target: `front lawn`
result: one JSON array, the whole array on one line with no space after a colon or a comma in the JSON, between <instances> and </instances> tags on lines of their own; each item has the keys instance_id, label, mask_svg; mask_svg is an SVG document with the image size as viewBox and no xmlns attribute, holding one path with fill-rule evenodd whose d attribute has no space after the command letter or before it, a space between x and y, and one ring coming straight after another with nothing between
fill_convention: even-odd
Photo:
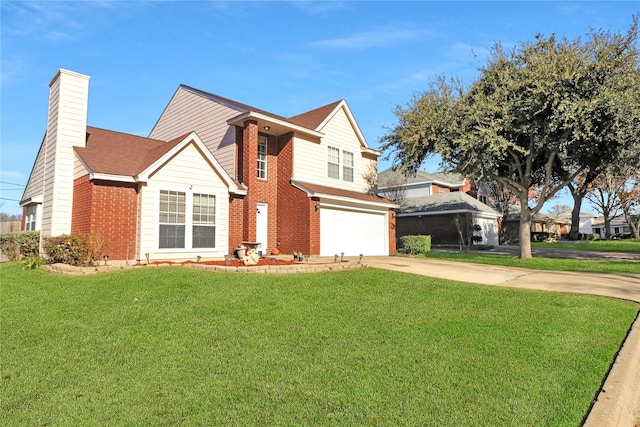
<instances>
[{"instance_id":1,"label":"front lawn","mask_svg":"<svg viewBox=\"0 0 640 427\"><path fill-rule=\"evenodd\" d=\"M626 239L624 240L600 240L590 241L587 243L558 243L536 242L531 243L532 247L579 250L605 251L612 252L623 252L640 253L640 239Z\"/></svg>"},{"instance_id":2,"label":"front lawn","mask_svg":"<svg viewBox=\"0 0 640 427\"><path fill-rule=\"evenodd\" d=\"M444 252L428 252L424 257L432 259L440 259L473 263L497 265L522 268L527 268L539 270L564 271L586 272L595 273L621 273L640 274L640 262L630 261L617 261L582 259L556 258L537 256L528 260L520 260L517 256L496 254L472 253Z\"/></svg>"},{"instance_id":3,"label":"front lawn","mask_svg":"<svg viewBox=\"0 0 640 427\"><path fill-rule=\"evenodd\" d=\"M38 270L21 270L16 263L2 264L0 294L1 367L0 425L151 425L155 426L198 425L280 426L303 425L421 425L444 426L479 425L533 425L576 426L582 423L639 308L636 304L612 299L467 284L369 268L338 272L279 275L214 273L181 267L152 267L81 277L58 276Z\"/></svg>"}]
</instances>

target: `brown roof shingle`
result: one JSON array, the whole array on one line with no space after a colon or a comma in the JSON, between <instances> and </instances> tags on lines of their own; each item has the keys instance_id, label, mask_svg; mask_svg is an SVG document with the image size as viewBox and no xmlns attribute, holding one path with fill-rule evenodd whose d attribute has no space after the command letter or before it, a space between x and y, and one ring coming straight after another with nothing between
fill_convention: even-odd
<instances>
[{"instance_id":1,"label":"brown roof shingle","mask_svg":"<svg viewBox=\"0 0 640 427\"><path fill-rule=\"evenodd\" d=\"M170 150L185 138L187 134L168 142L87 126L86 147L76 147L75 151L93 173L127 176L133 177L137 175Z\"/></svg>"},{"instance_id":2,"label":"brown roof shingle","mask_svg":"<svg viewBox=\"0 0 640 427\"><path fill-rule=\"evenodd\" d=\"M304 127L311 129L317 130L317 128L337 106L342 100L335 102L301 114L289 118L289 121Z\"/></svg>"}]
</instances>

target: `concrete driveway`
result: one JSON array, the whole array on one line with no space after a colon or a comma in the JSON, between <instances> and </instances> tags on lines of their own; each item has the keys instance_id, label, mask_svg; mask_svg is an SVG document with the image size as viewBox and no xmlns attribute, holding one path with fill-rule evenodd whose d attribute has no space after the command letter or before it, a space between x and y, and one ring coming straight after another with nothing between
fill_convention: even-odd
<instances>
[{"instance_id":1,"label":"concrete driveway","mask_svg":"<svg viewBox=\"0 0 640 427\"><path fill-rule=\"evenodd\" d=\"M363 262L369 267L384 269L439 278L480 284L559 292L565 292L596 295L629 300L640 303L640 275L624 274L603 274L544 271L450 261L405 257L372 257L364 257ZM603 387L584 425L588 427L634 427L640 425L640 316L634 323L614 363Z\"/></svg>"}]
</instances>

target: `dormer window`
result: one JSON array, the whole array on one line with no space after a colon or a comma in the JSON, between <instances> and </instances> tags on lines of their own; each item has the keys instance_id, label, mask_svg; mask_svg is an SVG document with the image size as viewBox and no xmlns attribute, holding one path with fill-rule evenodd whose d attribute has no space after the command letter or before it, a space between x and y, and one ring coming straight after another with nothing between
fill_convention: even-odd
<instances>
[{"instance_id":1,"label":"dormer window","mask_svg":"<svg viewBox=\"0 0 640 427\"><path fill-rule=\"evenodd\" d=\"M266 179L267 171L267 137L259 136L258 139L258 144L257 167L257 177L261 179Z\"/></svg>"}]
</instances>

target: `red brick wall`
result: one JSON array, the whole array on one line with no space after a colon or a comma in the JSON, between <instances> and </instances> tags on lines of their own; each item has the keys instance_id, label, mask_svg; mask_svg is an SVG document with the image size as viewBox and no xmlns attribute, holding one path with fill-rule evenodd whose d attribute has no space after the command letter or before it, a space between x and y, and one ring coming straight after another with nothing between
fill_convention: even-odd
<instances>
[{"instance_id":1,"label":"red brick wall","mask_svg":"<svg viewBox=\"0 0 640 427\"><path fill-rule=\"evenodd\" d=\"M244 196L235 196L231 195L229 201L229 231L228 254L232 255L235 248L239 243L243 241L243 234Z\"/></svg>"},{"instance_id":2,"label":"red brick wall","mask_svg":"<svg viewBox=\"0 0 640 427\"><path fill-rule=\"evenodd\" d=\"M73 211L71 234L94 233L107 243L103 255L109 255L110 259L115 260L136 259L136 236L138 201L137 185L133 183L119 183L108 181L90 181L88 176L76 179L74 185Z\"/></svg>"},{"instance_id":3,"label":"red brick wall","mask_svg":"<svg viewBox=\"0 0 640 427\"><path fill-rule=\"evenodd\" d=\"M308 198L306 193L292 186L291 181L293 174L293 134L289 133L279 137L277 197L278 208L277 236L281 253L289 254L295 251L301 251L306 254L319 255L320 235L320 211L315 211L314 207L319 201Z\"/></svg>"},{"instance_id":4,"label":"red brick wall","mask_svg":"<svg viewBox=\"0 0 640 427\"><path fill-rule=\"evenodd\" d=\"M243 240L248 241L255 241L256 237L256 217L257 189L255 185L258 181L256 172L257 164L258 137L257 122L253 120L247 120L244 125L242 141L242 181L249 189L244 201L243 220Z\"/></svg>"}]
</instances>

